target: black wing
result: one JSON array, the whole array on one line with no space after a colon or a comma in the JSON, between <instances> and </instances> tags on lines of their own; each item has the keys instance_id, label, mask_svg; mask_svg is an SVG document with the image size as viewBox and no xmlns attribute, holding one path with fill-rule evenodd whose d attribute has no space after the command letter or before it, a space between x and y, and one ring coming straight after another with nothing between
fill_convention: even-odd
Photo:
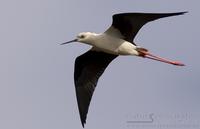
<instances>
[{"instance_id":1,"label":"black wing","mask_svg":"<svg viewBox=\"0 0 200 129\"><path fill-rule=\"evenodd\" d=\"M83 128L86 121L87 113L88 111L90 102L94 91L98 81L99 77L102 75L104 71L111 61L117 57L116 55L113 55L101 52L97 52L91 50L76 58L75 64L75 68L74 77L76 93L78 105L80 116L81 121Z\"/></svg>"},{"instance_id":2,"label":"black wing","mask_svg":"<svg viewBox=\"0 0 200 129\"><path fill-rule=\"evenodd\" d=\"M121 34L123 38L124 39L130 42L133 42L134 39L139 30L143 27L142 26L151 21L161 18L172 16L179 15L181 15L187 12L178 12L176 13L125 13L117 14L113 15L113 21L112 26L104 33L112 33L117 31L112 28L118 29Z\"/></svg>"}]
</instances>

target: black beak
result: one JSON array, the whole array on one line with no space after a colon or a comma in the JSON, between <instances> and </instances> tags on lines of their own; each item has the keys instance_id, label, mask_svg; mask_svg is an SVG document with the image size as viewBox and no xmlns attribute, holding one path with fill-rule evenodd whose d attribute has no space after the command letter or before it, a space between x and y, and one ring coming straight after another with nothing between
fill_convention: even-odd
<instances>
[{"instance_id":1,"label":"black beak","mask_svg":"<svg viewBox=\"0 0 200 129\"><path fill-rule=\"evenodd\" d=\"M75 39L61 44L62 45L74 42L77 42L77 39Z\"/></svg>"}]
</instances>

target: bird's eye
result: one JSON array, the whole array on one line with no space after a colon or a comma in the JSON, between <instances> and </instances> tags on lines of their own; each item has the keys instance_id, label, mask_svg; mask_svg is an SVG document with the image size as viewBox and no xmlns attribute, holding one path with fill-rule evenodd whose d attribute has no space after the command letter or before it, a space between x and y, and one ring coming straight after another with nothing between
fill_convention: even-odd
<instances>
[{"instance_id":1,"label":"bird's eye","mask_svg":"<svg viewBox=\"0 0 200 129\"><path fill-rule=\"evenodd\" d=\"M80 35L79 38L85 38L85 35Z\"/></svg>"}]
</instances>

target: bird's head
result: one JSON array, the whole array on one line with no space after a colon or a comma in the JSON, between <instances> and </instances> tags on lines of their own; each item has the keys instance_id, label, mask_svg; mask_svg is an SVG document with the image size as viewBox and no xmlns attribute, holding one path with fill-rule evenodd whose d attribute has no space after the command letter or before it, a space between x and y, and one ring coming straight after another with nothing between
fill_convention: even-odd
<instances>
[{"instance_id":1,"label":"bird's head","mask_svg":"<svg viewBox=\"0 0 200 129\"><path fill-rule=\"evenodd\" d=\"M78 34L75 39L61 44L62 45L74 42L80 42L88 44L90 44L91 41L92 43L92 37L97 34L89 32L88 32L82 32Z\"/></svg>"}]
</instances>

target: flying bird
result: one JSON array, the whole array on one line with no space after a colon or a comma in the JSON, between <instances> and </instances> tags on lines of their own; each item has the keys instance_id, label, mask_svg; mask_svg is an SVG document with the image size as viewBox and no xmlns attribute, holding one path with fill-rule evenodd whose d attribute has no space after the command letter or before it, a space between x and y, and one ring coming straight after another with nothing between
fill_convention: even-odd
<instances>
[{"instance_id":1,"label":"flying bird","mask_svg":"<svg viewBox=\"0 0 200 129\"><path fill-rule=\"evenodd\" d=\"M142 27L142 26L151 21L158 20L156 19L167 17L185 14L187 12L177 12L175 13L124 13L116 14L112 16L113 21L111 26L103 33L98 34L90 32L85 32L79 33L75 39L61 44L61 45L75 42L79 42L93 46L90 50L76 58L75 62L74 77L75 87L78 106L81 121L83 128L86 121L86 119L91 99L99 78L103 73L108 65L117 57L120 55L130 55L145 58L151 59L162 62L178 66L184 66L184 64L179 62L173 61L168 60L154 55L149 52L148 49L139 46L133 41L138 32Z\"/></svg>"}]
</instances>

